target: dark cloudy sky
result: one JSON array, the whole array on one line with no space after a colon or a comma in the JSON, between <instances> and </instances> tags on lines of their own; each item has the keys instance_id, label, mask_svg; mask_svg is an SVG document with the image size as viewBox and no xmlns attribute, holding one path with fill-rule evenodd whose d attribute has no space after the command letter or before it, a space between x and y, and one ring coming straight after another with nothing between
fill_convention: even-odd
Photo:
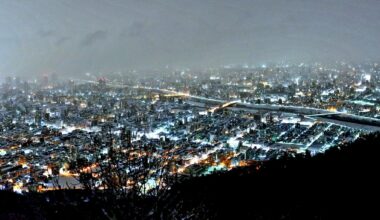
<instances>
[{"instance_id":1,"label":"dark cloudy sky","mask_svg":"<svg viewBox=\"0 0 380 220\"><path fill-rule=\"evenodd\" d=\"M258 64L273 61L300 61L307 62L314 61L347 60L357 61L366 60L380 60L380 0L0 0L0 74L37 74L55 72L62 74L74 74L88 72L116 71L135 68L139 69L160 68L167 65L177 67L185 66L192 67L202 67L236 63Z\"/></svg>"}]
</instances>

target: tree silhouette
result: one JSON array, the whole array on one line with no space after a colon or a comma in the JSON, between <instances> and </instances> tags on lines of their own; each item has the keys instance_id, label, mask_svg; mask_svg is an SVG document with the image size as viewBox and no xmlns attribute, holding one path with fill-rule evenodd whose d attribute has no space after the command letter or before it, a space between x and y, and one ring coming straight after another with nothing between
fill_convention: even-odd
<instances>
[{"instance_id":1,"label":"tree silhouette","mask_svg":"<svg viewBox=\"0 0 380 220\"><path fill-rule=\"evenodd\" d=\"M98 159L95 163L90 164L80 159L77 160L75 170L79 175L77 179L81 184L83 189L91 194L94 199L101 203L113 204L109 210L104 210L105 215L117 217L126 216L143 216L147 209L151 209L151 213L154 213L158 203L175 180L174 176L170 172L170 166L172 159L171 150L159 155L146 146L140 147L121 148L109 147L108 154L105 158ZM141 200L150 200L150 205L142 209L135 205Z\"/></svg>"}]
</instances>

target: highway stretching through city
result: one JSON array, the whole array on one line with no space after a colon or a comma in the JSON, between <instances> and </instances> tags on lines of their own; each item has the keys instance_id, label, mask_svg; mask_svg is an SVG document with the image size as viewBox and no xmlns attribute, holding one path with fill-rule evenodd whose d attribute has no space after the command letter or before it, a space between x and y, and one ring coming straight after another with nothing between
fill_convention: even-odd
<instances>
[{"instance_id":1,"label":"highway stretching through city","mask_svg":"<svg viewBox=\"0 0 380 220\"><path fill-rule=\"evenodd\" d=\"M215 106L209 109L209 111L214 112L220 109L227 108L245 111L252 111L257 113L270 112L280 112L298 114L314 120L318 120L363 130L372 131L380 131L380 120L375 118L365 117L343 112L336 112L323 109L314 108L302 106L288 106L282 105L260 104L245 103L238 100L229 101L198 96L187 93L170 90L166 89L158 88L135 86L130 86L121 84L107 83L108 86L115 88L131 88L149 90L160 93L167 94L172 94L172 95L185 97L194 103L201 103ZM99 82L87 80L75 80L81 82L95 84Z\"/></svg>"}]
</instances>

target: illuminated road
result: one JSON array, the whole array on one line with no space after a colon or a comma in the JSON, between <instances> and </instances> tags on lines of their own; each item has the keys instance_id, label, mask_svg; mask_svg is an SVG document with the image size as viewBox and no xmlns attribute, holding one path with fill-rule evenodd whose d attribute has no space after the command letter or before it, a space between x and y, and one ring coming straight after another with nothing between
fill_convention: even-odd
<instances>
[{"instance_id":1,"label":"illuminated road","mask_svg":"<svg viewBox=\"0 0 380 220\"><path fill-rule=\"evenodd\" d=\"M258 112L283 112L288 113L299 114L312 119L317 120L325 121L342 125L353 128L374 131L380 130L380 120L378 119L367 117L341 112L335 112L322 109L300 106L285 106L281 105L259 104L244 103L240 101L230 101L215 99L192 95L188 93L179 92L171 90L165 89L147 87L135 86L130 86L119 84L111 83L107 83L108 86L116 88L129 88L142 89L149 90L166 94L172 94L172 95L185 97L192 101L213 105L218 105L215 107L208 110L212 112L216 110L223 108L228 108L233 106L241 110L254 110ZM97 84L98 82L94 81L82 80L75 80L77 81L87 83Z\"/></svg>"},{"instance_id":2,"label":"illuminated road","mask_svg":"<svg viewBox=\"0 0 380 220\"><path fill-rule=\"evenodd\" d=\"M241 101L236 100L234 101L230 101L225 103L221 105L216 106L208 110L209 112L214 113L214 112L219 110L222 109L232 106L240 102Z\"/></svg>"}]
</instances>

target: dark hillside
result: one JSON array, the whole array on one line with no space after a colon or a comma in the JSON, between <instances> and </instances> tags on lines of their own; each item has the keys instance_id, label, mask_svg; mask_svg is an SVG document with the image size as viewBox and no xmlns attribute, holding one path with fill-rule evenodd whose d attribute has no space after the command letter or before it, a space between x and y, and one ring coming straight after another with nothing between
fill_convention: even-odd
<instances>
[{"instance_id":1,"label":"dark hillside","mask_svg":"<svg viewBox=\"0 0 380 220\"><path fill-rule=\"evenodd\" d=\"M21 196L10 192L0 191L0 219L105 219L114 217L105 215L103 211L117 209L119 213L115 217L125 219L239 219L345 219L349 218L360 219L377 219L379 214L379 162L380 134L371 134L352 143L332 148L325 153L312 157L308 155L300 155L294 158L286 156L281 159L261 163L253 166L240 168L228 172L193 178L174 185L170 191L158 201L157 213L152 213L152 200L125 201L127 200L100 202L95 197L104 195L94 195L88 199L87 193L82 191L71 191L51 192L44 194L29 194Z\"/></svg>"}]
</instances>

